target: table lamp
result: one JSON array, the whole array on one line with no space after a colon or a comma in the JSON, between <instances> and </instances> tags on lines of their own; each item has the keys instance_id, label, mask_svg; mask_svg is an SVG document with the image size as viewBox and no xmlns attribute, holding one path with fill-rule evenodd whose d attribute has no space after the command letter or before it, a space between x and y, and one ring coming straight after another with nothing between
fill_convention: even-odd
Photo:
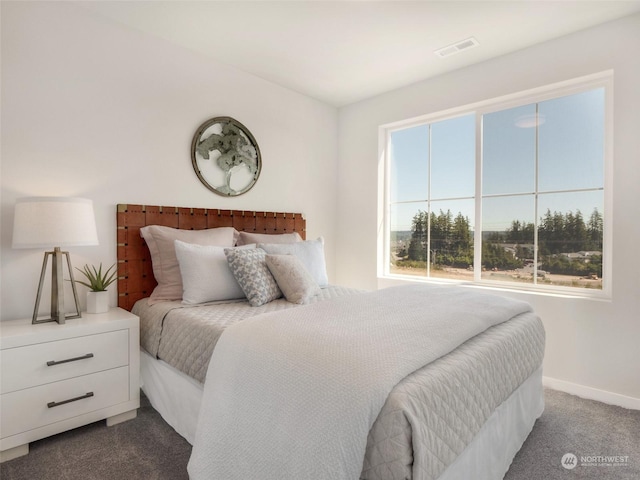
<instances>
[{"instance_id":1,"label":"table lamp","mask_svg":"<svg viewBox=\"0 0 640 480\"><path fill-rule=\"evenodd\" d=\"M98 240L92 201L87 199L62 197L29 197L16 200L12 248L54 248L45 252L32 320L32 324L56 321L60 324L64 324L66 319L81 318L78 298L69 254L60 247L98 245ZM50 256L52 257L51 316L45 320L37 318L47 264ZM65 314L64 301L63 256L65 256L75 302L75 314L69 315Z\"/></svg>"}]
</instances>

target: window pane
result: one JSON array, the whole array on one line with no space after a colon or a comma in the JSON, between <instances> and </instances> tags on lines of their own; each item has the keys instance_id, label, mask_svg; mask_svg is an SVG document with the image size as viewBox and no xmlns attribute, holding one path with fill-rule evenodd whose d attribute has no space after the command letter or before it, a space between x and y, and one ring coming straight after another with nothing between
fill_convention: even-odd
<instances>
[{"instance_id":1,"label":"window pane","mask_svg":"<svg viewBox=\"0 0 640 480\"><path fill-rule=\"evenodd\" d=\"M535 127L535 105L528 105L483 115L482 124L483 136L482 140L483 164L483 194L501 194L533 192L535 185L535 128L529 128L533 123Z\"/></svg>"},{"instance_id":2,"label":"window pane","mask_svg":"<svg viewBox=\"0 0 640 480\"><path fill-rule=\"evenodd\" d=\"M427 276L427 271L427 233L426 220L427 202L413 202L393 205L390 212L390 273L395 274Z\"/></svg>"},{"instance_id":3,"label":"window pane","mask_svg":"<svg viewBox=\"0 0 640 480\"><path fill-rule=\"evenodd\" d=\"M481 278L493 281L528 283L533 283L534 266L535 206L535 195L530 195L487 198L483 199L482 210L483 245L482 250L482 269Z\"/></svg>"},{"instance_id":4,"label":"window pane","mask_svg":"<svg viewBox=\"0 0 640 480\"><path fill-rule=\"evenodd\" d=\"M604 155L604 88L539 103L539 112L542 123L539 129L539 191L546 191L591 188L599 188L603 187Z\"/></svg>"},{"instance_id":5,"label":"window pane","mask_svg":"<svg viewBox=\"0 0 640 480\"><path fill-rule=\"evenodd\" d=\"M431 199L440 199L462 197L472 197L475 192L475 114L465 116L431 124Z\"/></svg>"},{"instance_id":6,"label":"window pane","mask_svg":"<svg viewBox=\"0 0 640 480\"><path fill-rule=\"evenodd\" d=\"M429 138L428 125L421 125L416 127L401 130L391 133L390 166L390 192L391 202L426 200L428 193L428 180Z\"/></svg>"},{"instance_id":7,"label":"window pane","mask_svg":"<svg viewBox=\"0 0 640 480\"><path fill-rule=\"evenodd\" d=\"M540 247L541 253L565 253L590 250L602 250L602 235L595 235L602 227L596 228L602 223L603 201L603 191L592 191L590 192L574 192L555 194L543 194L539 195ZM588 226L591 222L595 229L588 236Z\"/></svg>"},{"instance_id":8,"label":"window pane","mask_svg":"<svg viewBox=\"0 0 640 480\"><path fill-rule=\"evenodd\" d=\"M539 195L539 258L542 270L549 273L545 279L547 283L582 288L602 288L603 217L603 216L603 192L601 191Z\"/></svg>"},{"instance_id":9,"label":"window pane","mask_svg":"<svg viewBox=\"0 0 640 480\"><path fill-rule=\"evenodd\" d=\"M456 200L454 201L432 202L430 218L430 276L435 277L473 281L473 248L474 200Z\"/></svg>"}]
</instances>

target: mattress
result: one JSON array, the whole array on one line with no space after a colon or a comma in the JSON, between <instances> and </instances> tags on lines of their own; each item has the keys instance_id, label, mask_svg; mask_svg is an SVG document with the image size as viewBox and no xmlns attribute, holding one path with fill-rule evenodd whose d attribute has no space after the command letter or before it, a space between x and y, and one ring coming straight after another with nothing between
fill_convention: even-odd
<instances>
[{"instance_id":1,"label":"mattress","mask_svg":"<svg viewBox=\"0 0 640 480\"><path fill-rule=\"evenodd\" d=\"M540 321L534 314L526 314L493 327L466 342L456 350L409 375L393 389L369 433L361 479L434 479L439 477L471 443L497 408L507 400L541 365L544 348L544 332ZM141 316L141 337L143 346L150 354L195 379L204 379L207 365L217 339L226 326L261 313L296 306L282 300L256 308L248 307L245 301L185 309L178 303L149 307L141 300L134 311ZM323 290L323 299L352 294L352 290L333 287Z\"/></svg>"}]
</instances>

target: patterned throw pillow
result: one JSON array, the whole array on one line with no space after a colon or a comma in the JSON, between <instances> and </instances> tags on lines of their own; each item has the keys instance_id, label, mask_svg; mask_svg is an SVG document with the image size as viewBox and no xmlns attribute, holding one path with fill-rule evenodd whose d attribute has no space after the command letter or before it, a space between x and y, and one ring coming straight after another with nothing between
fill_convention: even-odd
<instances>
[{"instance_id":1,"label":"patterned throw pillow","mask_svg":"<svg viewBox=\"0 0 640 480\"><path fill-rule=\"evenodd\" d=\"M264 250L258 248L246 250L226 248L225 253L229 267L236 280L244 292L251 306L256 307L265 304L282 296L282 293L267 266L265 261L266 253Z\"/></svg>"}]
</instances>

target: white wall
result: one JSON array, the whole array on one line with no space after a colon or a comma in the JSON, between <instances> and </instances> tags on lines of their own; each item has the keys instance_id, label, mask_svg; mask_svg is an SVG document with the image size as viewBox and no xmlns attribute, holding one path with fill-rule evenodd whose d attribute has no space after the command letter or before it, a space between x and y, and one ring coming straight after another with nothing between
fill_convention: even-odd
<instances>
[{"instance_id":1,"label":"white wall","mask_svg":"<svg viewBox=\"0 0 640 480\"><path fill-rule=\"evenodd\" d=\"M69 248L74 265L103 262L106 266L116 260L115 204L122 203L304 212L308 223L308 238L325 236L330 279L334 277L337 152L337 109L148 35L122 27L70 3L60 2L1 2L2 35L1 260L1 320L31 316L43 254L41 250L12 250L11 243L15 198L27 196L81 196L94 200L100 247ZM263 161L262 173L254 189L242 196L230 199L215 195L202 185L191 167L190 146L194 131L203 121L215 116L232 116L248 127L259 143ZM110 304L116 304L114 288Z\"/></svg>"},{"instance_id":2,"label":"white wall","mask_svg":"<svg viewBox=\"0 0 640 480\"><path fill-rule=\"evenodd\" d=\"M1 2L2 38L2 109L0 259L1 277L1 320L30 316L43 254L38 250L12 250L11 245L14 199L34 195L83 196L94 200L101 246L70 249L75 264L115 262L115 203L132 203L305 212L308 222L308 237L326 236L330 279L335 283L373 289L379 285L376 275L378 125L610 69L615 71L614 282L612 303L516 294L532 303L543 318L547 332L545 376L610 393L640 399L640 297L638 289L640 224L635 213L640 202L640 134L640 59L629 46L640 45L640 15L631 17L445 75L341 109L339 115L331 107L155 38L112 23L71 4L54 2ZM263 156L263 172L255 188L234 200L216 196L201 185L190 167L189 147L194 131L206 118L228 114L245 124L258 140Z\"/></svg>"},{"instance_id":3,"label":"white wall","mask_svg":"<svg viewBox=\"0 0 640 480\"><path fill-rule=\"evenodd\" d=\"M463 69L342 108L339 112L339 197L337 283L371 289L389 283L377 279L376 271L378 220L378 125L472 103L614 68L614 216L613 301L609 302L520 294L512 295L531 302L544 321L548 339L543 374L556 380L554 385L640 409L640 293L638 276L640 272L640 224L637 213L640 202L640 87L640 58L629 47L640 45L640 15L635 15Z\"/></svg>"}]
</instances>

